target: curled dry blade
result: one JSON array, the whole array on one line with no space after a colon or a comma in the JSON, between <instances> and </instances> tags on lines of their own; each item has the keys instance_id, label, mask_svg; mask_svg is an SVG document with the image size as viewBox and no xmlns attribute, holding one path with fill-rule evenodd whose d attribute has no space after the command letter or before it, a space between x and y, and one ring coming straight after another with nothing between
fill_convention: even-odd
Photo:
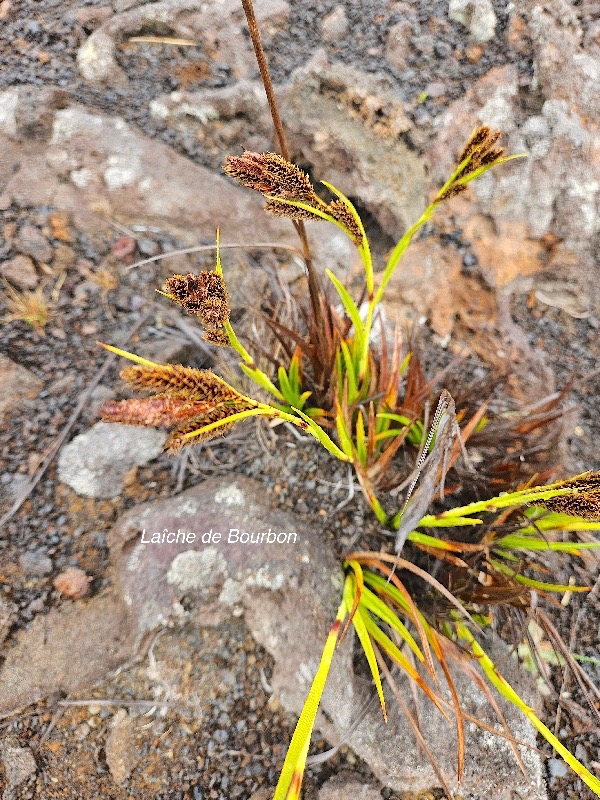
<instances>
[{"instance_id":1,"label":"curled dry blade","mask_svg":"<svg viewBox=\"0 0 600 800\"><path fill-rule=\"evenodd\" d=\"M444 389L440 396L430 431L414 470L414 477L407 493L406 501L399 517L396 540L396 552L400 554L408 534L412 532L421 518L426 514L439 487L443 499L443 488L449 460L456 437L460 437L460 432L456 417L454 400L448 391ZM432 451L428 453L435 435L435 442ZM413 491L419 480L419 485L413 495Z\"/></svg>"}]
</instances>

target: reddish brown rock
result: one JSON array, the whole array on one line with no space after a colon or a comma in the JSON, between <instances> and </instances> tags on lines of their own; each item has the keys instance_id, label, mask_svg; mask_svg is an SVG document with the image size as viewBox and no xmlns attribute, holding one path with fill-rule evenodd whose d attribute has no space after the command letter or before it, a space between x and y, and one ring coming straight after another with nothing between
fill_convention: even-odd
<instances>
[{"instance_id":1,"label":"reddish brown rock","mask_svg":"<svg viewBox=\"0 0 600 800\"><path fill-rule=\"evenodd\" d=\"M495 224L489 218L476 213L465 222L464 235L470 242L479 262L480 267L491 285L503 287L516 278L533 274L543 269L545 264L544 260L545 252L542 242L528 238L527 226L522 222L498 219Z\"/></svg>"},{"instance_id":2,"label":"reddish brown rock","mask_svg":"<svg viewBox=\"0 0 600 800\"><path fill-rule=\"evenodd\" d=\"M13 284L22 289L33 289L37 286L38 280L38 276L31 258L25 255L18 255L13 258L3 263L0 267L0 274Z\"/></svg>"},{"instance_id":3,"label":"reddish brown rock","mask_svg":"<svg viewBox=\"0 0 600 800\"><path fill-rule=\"evenodd\" d=\"M42 389L44 384L31 371L0 354L0 421L11 413L12 408L19 405L21 400L35 398Z\"/></svg>"},{"instance_id":4,"label":"reddish brown rock","mask_svg":"<svg viewBox=\"0 0 600 800\"><path fill-rule=\"evenodd\" d=\"M89 592L91 580L83 570L75 567L70 567L56 577L53 583L54 587L62 596L73 599L80 599L86 596Z\"/></svg>"},{"instance_id":5,"label":"reddish brown rock","mask_svg":"<svg viewBox=\"0 0 600 800\"><path fill-rule=\"evenodd\" d=\"M423 316L428 317L435 332L442 337L448 336L453 330L456 305L455 293L462 280L461 270L462 259L456 248L444 247L435 240L429 239L413 243L404 255L386 291L385 306L388 317L411 323Z\"/></svg>"},{"instance_id":6,"label":"reddish brown rock","mask_svg":"<svg viewBox=\"0 0 600 800\"><path fill-rule=\"evenodd\" d=\"M133 654L127 610L121 602L109 596L94 598L90 603L67 604L59 609L52 609L48 614L36 617L30 627L18 633L12 645L4 649L5 661L0 671L0 714L10 713L23 706L32 704L54 692L69 693L91 687Z\"/></svg>"}]
</instances>

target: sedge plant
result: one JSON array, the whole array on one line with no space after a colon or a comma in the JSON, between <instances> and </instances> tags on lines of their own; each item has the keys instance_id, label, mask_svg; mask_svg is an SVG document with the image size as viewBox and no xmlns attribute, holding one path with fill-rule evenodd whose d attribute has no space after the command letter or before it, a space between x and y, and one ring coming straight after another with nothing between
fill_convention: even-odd
<instances>
[{"instance_id":1,"label":"sedge plant","mask_svg":"<svg viewBox=\"0 0 600 800\"><path fill-rule=\"evenodd\" d=\"M215 270L169 277L161 293L201 321L206 342L234 349L242 372L257 386L257 398L243 393L210 370L168 364L161 365L109 345L105 348L135 363L120 374L134 388L150 392L150 396L104 403L101 412L104 420L170 428L166 448L172 451L208 440L255 415L289 422L314 438L335 458L352 464L367 501L381 525L400 536L397 555L374 552L355 552L345 559L346 579L338 611L283 767L273 800L298 799L316 713L342 626L351 624L366 656L385 718L386 710L382 676L397 694L390 667L393 663L409 676L446 718L454 717L457 733L459 778L464 763L464 713L451 670L462 668L495 704L489 685L518 707L589 787L600 796L600 783L564 746L498 672L483 648L480 631L493 623L493 607L500 603L521 611L530 608L532 596L550 597L553 592L581 592L590 587L557 584L546 578L547 568L539 558L546 552L576 556L600 542L564 541L565 533L600 528L600 490L600 475L591 473L547 486L528 486L487 499L433 513L424 513L464 444L485 420L485 404L459 427L451 396L444 391L444 413L435 419L430 438L433 448L421 485L410 502L389 510L376 489L401 446L418 450L424 440L424 422L399 403L399 387L410 371L410 357L402 358L398 345L373 350L373 323L386 288L412 238L442 204L488 170L510 160L497 145L500 133L483 126L471 134L455 169L421 217L401 238L377 279L364 226L353 204L338 190L326 183L336 199L327 203L318 196L305 173L275 153L247 154L227 160L226 173L266 195L268 211L294 218L321 218L342 228L356 245L363 263L367 306L365 314L339 279L327 272L345 312L339 315L318 283L316 294L326 330L330 362L293 331L288 363L269 376L233 329L225 279L218 244ZM413 560L399 556L405 539L414 549L439 559L444 568L436 579ZM427 584L437 596L437 608L427 608L402 577L404 573ZM439 692L438 671L445 677L452 700L450 706ZM445 779L435 764L444 789L449 793ZM453 437L446 434L452 424L458 428ZM330 381L324 378L327 365L331 370Z\"/></svg>"},{"instance_id":2,"label":"sedge plant","mask_svg":"<svg viewBox=\"0 0 600 800\"><path fill-rule=\"evenodd\" d=\"M241 0L268 101L281 154L248 152L226 159L225 173L265 197L267 212L292 219L300 238L307 275L307 301L298 326L290 325L276 313L265 319L282 352L271 371L262 367L258 342L243 341L233 327L218 237L215 269L169 277L161 293L200 321L207 343L232 349L255 391L244 393L210 370L156 363L106 344L105 348L134 362L120 374L125 381L148 396L105 403L100 410L104 420L169 428L166 449L172 452L207 441L253 416L287 421L315 439L330 455L353 466L367 502L383 529L396 537L396 553L358 551L344 559L345 579L340 604L285 759L272 800L298 800L318 708L338 641L352 625L368 664L385 719L387 715L384 682L396 698L449 798L452 793L394 678L391 666L399 668L456 728L458 779L465 761L465 720L486 727L463 709L454 676L459 669L488 697L522 771L524 767L493 690L518 708L592 791L600 797L600 781L571 754L501 675L485 650L485 631L494 625L496 612L513 613L526 631L534 622L575 675L586 698L599 694L573 657L539 603L558 593L587 591L590 587L552 582L548 557L575 557L600 545L589 533L600 528L600 473L588 473L545 486L521 482L519 470L506 470L506 458L490 483L498 488L494 497L439 510L430 507L437 491L443 498L445 477L470 442L489 436L507 450L556 418L561 394L543 401L525 415L515 414L494 427L486 401L471 409L444 390L429 436L424 412L436 381L426 381L414 348L405 353L397 332L389 340L382 324L377 336L375 322L388 286L413 238L444 204L482 174L519 156L505 155L498 143L501 133L481 125L470 136L451 175L416 222L402 236L379 271L362 221L353 203L335 187L323 181L331 199L322 199L306 174L291 162L251 0ZM344 231L357 248L363 266L363 287L357 297L329 270L322 276L314 267L304 225L304 220L327 221ZM399 452L410 453L417 468L408 478L408 498L422 473L413 498L400 503L388 492ZM541 657L532 638L524 651L529 666ZM436 559L439 570L426 570L418 564L421 555ZM440 692L440 673L450 694ZM333 303L324 279L338 298Z\"/></svg>"}]
</instances>

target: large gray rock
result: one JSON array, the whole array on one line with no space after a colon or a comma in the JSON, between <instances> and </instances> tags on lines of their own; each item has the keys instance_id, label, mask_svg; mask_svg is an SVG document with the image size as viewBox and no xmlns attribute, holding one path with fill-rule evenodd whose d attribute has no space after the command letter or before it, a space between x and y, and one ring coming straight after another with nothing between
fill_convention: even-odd
<instances>
[{"instance_id":1,"label":"large gray rock","mask_svg":"<svg viewBox=\"0 0 600 800\"><path fill-rule=\"evenodd\" d=\"M466 739L465 767L460 787L456 783L457 750L454 722L445 720L429 700L419 691L419 719L422 732L451 789L463 796L479 800L492 797L496 800L511 800L516 796L526 796L532 800L547 800L542 760L534 749L519 748L527 775L522 775L507 741L468 722L465 727ZM365 761L382 784L397 791L420 792L440 783L427 758L419 748L409 726L392 694L386 691L388 722L384 724L378 703L372 703L366 717L347 741L350 748ZM536 690L511 661L506 646L487 644L486 649L503 675L516 689L530 706L541 710L542 701ZM485 696L474 686L472 680L453 670L458 693L465 712L500 731L499 723ZM496 695L513 736L535 749L537 732L514 706L503 701ZM352 702L355 710L362 707L374 691L372 686L355 681ZM412 691L408 680L400 676L395 680L410 708ZM327 728L322 732L335 743L340 732ZM444 685L443 675L440 670L440 684Z\"/></svg>"},{"instance_id":2,"label":"large gray rock","mask_svg":"<svg viewBox=\"0 0 600 800\"><path fill-rule=\"evenodd\" d=\"M216 624L231 615L243 614L254 638L274 656L275 664L271 685L287 709L299 714L319 662L322 649L339 603L343 577L338 563L315 529L309 529L297 517L271 508L264 498L264 487L248 478L238 477L231 481L209 480L171 499L137 507L123 516L108 536L117 590L135 618L137 638L140 642L159 625L184 614L180 601L184 596L195 598L194 615L200 624ZM351 653L346 643L337 655L323 702L323 711L343 729L351 720L351 688L347 682Z\"/></svg>"},{"instance_id":3,"label":"large gray rock","mask_svg":"<svg viewBox=\"0 0 600 800\"><path fill-rule=\"evenodd\" d=\"M58 460L58 473L60 481L72 487L79 495L97 498L116 498L123 490L126 475L132 467L144 465L155 458L161 453L167 435L165 431L154 429L110 423L98 422L88 431L77 436L61 450Z\"/></svg>"},{"instance_id":4,"label":"large gray rock","mask_svg":"<svg viewBox=\"0 0 600 800\"><path fill-rule=\"evenodd\" d=\"M189 242L214 241L216 227L220 227L222 242L294 241L294 232L290 222L266 215L262 210L262 198L179 155L166 145L146 137L120 119L78 106L59 107L53 102L47 108L49 119L47 137L43 144L24 135L24 116L35 95L35 90L21 88L0 93L0 108L6 105L4 127L0 117L0 191L23 206L36 205L57 207L72 217L74 226L83 231L98 232L106 227L106 216L110 216L125 224L144 224L156 226ZM40 104L51 101L40 92L38 98Z\"/></svg>"},{"instance_id":5,"label":"large gray rock","mask_svg":"<svg viewBox=\"0 0 600 800\"><path fill-rule=\"evenodd\" d=\"M50 118L47 141L43 146L23 136L23 115L35 98L35 89L0 92L0 109L8 97L4 130L7 138L0 137L0 193L22 205L56 206L72 217L74 226L83 231L94 233L105 230L107 215L126 225L148 225L169 233L191 244L214 241L215 231L220 227L222 244L282 243L299 245L291 222L265 213L263 200L256 192L240 187L224 177L192 162L160 142L149 139L120 119L77 106L64 107L46 94L39 94L39 103L48 102L46 117ZM351 267L357 257L355 247L342 232L326 223L310 222L306 228L319 264L338 270ZM255 87L243 92L242 101L224 92L211 92L205 101L185 95L157 99L158 113L177 120L180 103L195 108L214 108L217 115L237 115L240 101L249 114L259 96ZM260 278L254 292L242 287L246 305L262 296ZM257 274L234 272L232 285L249 283ZM267 148L269 139L265 138L261 145Z\"/></svg>"}]
</instances>

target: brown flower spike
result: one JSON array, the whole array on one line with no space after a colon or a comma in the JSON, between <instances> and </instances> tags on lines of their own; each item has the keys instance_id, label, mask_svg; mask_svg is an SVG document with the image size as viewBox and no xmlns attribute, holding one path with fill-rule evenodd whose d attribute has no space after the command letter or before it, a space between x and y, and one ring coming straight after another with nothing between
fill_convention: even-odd
<instances>
[{"instance_id":1,"label":"brown flower spike","mask_svg":"<svg viewBox=\"0 0 600 800\"><path fill-rule=\"evenodd\" d=\"M494 131L487 126L481 126L473 131L458 159L458 165L467 159L467 163L456 177L456 181L463 178L483 166L491 165L500 159L504 153L504 148L495 147L503 132L499 130ZM454 183L438 200L442 201L454 196L465 190L467 185Z\"/></svg>"},{"instance_id":2,"label":"brown flower spike","mask_svg":"<svg viewBox=\"0 0 600 800\"><path fill-rule=\"evenodd\" d=\"M305 202L311 205L319 205L320 201L307 175L295 165L276 153L256 153L247 151L241 156L228 156L224 166L226 174L234 178L247 187L257 190L263 194Z\"/></svg>"},{"instance_id":3,"label":"brown flower spike","mask_svg":"<svg viewBox=\"0 0 600 800\"><path fill-rule=\"evenodd\" d=\"M319 209L325 205L317 195L307 175L295 165L276 153L258 153L246 151L242 156L228 156L224 165L225 173L247 187L261 192L268 199L264 209L277 216L283 216L293 219L322 219L308 210L289 205L274 198L279 198L296 201Z\"/></svg>"},{"instance_id":4,"label":"brown flower spike","mask_svg":"<svg viewBox=\"0 0 600 800\"><path fill-rule=\"evenodd\" d=\"M336 200L327 205L327 212L345 227L355 244L360 245L363 236L359 225L346 204L340 200Z\"/></svg>"},{"instance_id":5,"label":"brown flower spike","mask_svg":"<svg viewBox=\"0 0 600 800\"><path fill-rule=\"evenodd\" d=\"M580 517L589 521L600 520L600 472L588 472L557 484L556 488L573 489L572 493L561 495L534 503L550 511Z\"/></svg>"},{"instance_id":6,"label":"brown flower spike","mask_svg":"<svg viewBox=\"0 0 600 800\"><path fill-rule=\"evenodd\" d=\"M186 440L185 435L212 423L223 420L239 412L253 407L251 403L228 384L209 370L202 370L176 365L129 366L121 372L121 377L137 389L153 390L157 393L149 397L117 401L107 401L100 407L100 413L104 421L134 425L173 428L164 448L170 451L177 450L187 444L195 444L219 436L231 428L235 422Z\"/></svg>"},{"instance_id":7,"label":"brown flower spike","mask_svg":"<svg viewBox=\"0 0 600 800\"><path fill-rule=\"evenodd\" d=\"M294 164L275 153L256 153L247 151L241 156L228 156L224 165L224 171L243 185L261 192L267 199L265 210L275 215L298 220L308 218L320 221L324 218L308 209L287 204L281 200L293 200L313 207L331 216L343 225L354 242L358 245L362 242L362 232L346 204L339 200L335 200L327 205L317 194L307 175Z\"/></svg>"},{"instance_id":8,"label":"brown flower spike","mask_svg":"<svg viewBox=\"0 0 600 800\"><path fill-rule=\"evenodd\" d=\"M188 314L199 317L205 327L213 329L221 328L230 318L230 310L226 287L221 275L213 271L203 271L197 274L191 273L184 275L176 274L166 280L165 289L165 294L184 309Z\"/></svg>"}]
</instances>

